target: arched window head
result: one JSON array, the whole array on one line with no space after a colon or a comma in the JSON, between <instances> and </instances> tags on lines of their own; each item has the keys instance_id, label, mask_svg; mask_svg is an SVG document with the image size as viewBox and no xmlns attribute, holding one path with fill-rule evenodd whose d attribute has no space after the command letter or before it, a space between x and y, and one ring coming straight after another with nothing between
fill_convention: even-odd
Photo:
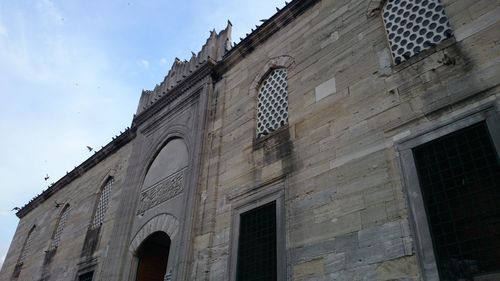
<instances>
[{"instance_id":1,"label":"arched window head","mask_svg":"<svg viewBox=\"0 0 500 281\"><path fill-rule=\"evenodd\" d=\"M448 19L440 0L421 0L417 1L401 0L387 0L383 8L382 14L390 45L392 55L396 64L398 64L421 52L439 43L453 35Z\"/></svg>"},{"instance_id":2,"label":"arched window head","mask_svg":"<svg viewBox=\"0 0 500 281\"><path fill-rule=\"evenodd\" d=\"M140 202L138 208L137 213L142 215L147 211L162 203L170 200L178 196L183 192L185 179L185 172L189 164L189 154L188 147L182 138L174 138L169 140L167 144L162 148L151 164L146 174L142 187L140 197Z\"/></svg>"},{"instance_id":3,"label":"arched window head","mask_svg":"<svg viewBox=\"0 0 500 281\"><path fill-rule=\"evenodd\" d=\"M35 224L29 231L22 248L21 251L18 261L18 264L23 264L25 261L27 254L30 252L33 239L33 234L36 227Z\"/></svg>"},{"instance_id":4,"label":"arched window head","mask_svg":"<svg viewBox=\"0 0 500 281\"><path fill-rule=\"evenodd\" d=\"M288 124L288 107L287 74L287 68L280 68L272 70L261 84L258 91L257 123L257 138L268 135L270 133Z\"/></svg>"},{"instance_id":5,"label":"arched window head","mask_svg":"<svg viewBox=\"0 0 500 281\"><path fill-rule=\"evenodd\" d=\"M53 235L50 247L50 249L56 249L59 245L62 233L69 215L70 205L66 204L63 209L60 215Z\"/></svg>"},{"instance_id":6,"label":"arched window head","mask_svg":"<svg viewBox=\"0 0 500 281\"><path fill-rule=\"evenodd\" d=\"M107 210L110 196L113 183L113 178L109 178L104 187L103 187L99 196L99 199L97 207L91 224L91 229L93 229L97 228L101 226L104 220L105 214Z\"/></svg>"},{"instance_id":7,"label":"arched window head","mask_svg":"<svg viewBox=\"0 0 500 281\"><path fill-rule=\"evenodd\" d=\"M174 138L169 141L161 150L154 160L149 168L144 181L143 188L146 189L158 183L164 179L174 174L188 166L188 149L183 139L179 138Z\"/></svg>"}]
</instances>

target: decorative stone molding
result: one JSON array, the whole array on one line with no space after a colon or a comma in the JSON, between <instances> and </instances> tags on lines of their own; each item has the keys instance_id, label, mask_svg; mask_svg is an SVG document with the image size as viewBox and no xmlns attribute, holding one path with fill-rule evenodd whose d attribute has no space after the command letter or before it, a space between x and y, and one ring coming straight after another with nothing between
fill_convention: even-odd
<instances>
[{"instance_id":1,"label":"decorative stone molding","mask_svg":"<svg viewBox=\"0 0 500 281\"><path fill-rule=\"evenodd\" d=\"M228 51L221 63L218 64L217 71L217 75L219 77L233 66L255 50L262 44L272 37L272 35L282 29L319 2L319 0L302 0L298 1L291 1L283 8L278 10L276 14L267 20L244 38L237 44L232 47L230 51Z\"/></svg>"},{"instance_id":2,"label":"decorative stone molding","mask_svg":"<svg viewBox=\"0 0 500 281\"><path fill-rule=\"evenodd\" d=\"M258 90L262 82L266 77L269 72L277 68L285 68L289 70L293 68L295 61L293 57L286 55L271 58L261 70L251 83L250 88L250 96L254 97L258 95Z\"/></svg>"},{"instance_id":3,"label":"decorative stone molding","mask_svg":"<svg viewBox=\"0 0 500 281\"><path fill-rule=\"evenodd\" d=\"M221 61L223 57L231 48L231 35L232 25L229 21L226 28L218 33L214 30L210 32L210 35L206 42L202 47L201 51L197 54L193 53L189 61L176 58L171 68L165 77L163 82L155 86L154 90L143 90L142 93L137 110L137 114L139 114L160 99L181 82L187 78L206 62L209 60L217 61Z\"/></svg>"},{"instance_id":4,"label":"decorative stone molding","mask_svg":"<svg viewBox=\"0 0 500 281\"><path fill-rule=\"evenodd\" d=\"M135 236L130 244L129 249L131 253L135 254L139 248L141 244L147 237L155 232L161 231L164 232L173 240L178 232L179 227L179 223L177 219L173 216L169 214L161 214L154 217L145 224L143 226L138 232Z\"/></svg>"},{"instance_id":5,"label":"decorative stone molding","mask_svg":"<svg viewBox=\"0 0 500 281\"><path fill-rule=\"evenodd\" d=\"M166 178L157 183L151 187L141 192L140 204L137 213L142 214L146 211L160 204L169 200L182 193L184 180L184 173L186 168L178 171Z\"/></svg>"}]
</instances>

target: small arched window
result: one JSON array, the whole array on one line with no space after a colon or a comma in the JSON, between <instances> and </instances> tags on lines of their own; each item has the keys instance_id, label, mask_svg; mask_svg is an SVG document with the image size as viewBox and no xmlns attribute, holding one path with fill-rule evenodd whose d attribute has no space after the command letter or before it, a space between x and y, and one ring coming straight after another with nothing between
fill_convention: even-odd
<instances>
[{"instance_id":1,"label":"small arched window","mask_svg":"<svg viewBox=\"0 0 500 281\"><path fill-rule=\"evenodd\" d=\"M403 62L424 50L429 48L439 43L448 38L452 37L453 33L443 7L440 0L422 0L416 1L394 0L387 0L383 7L382 14L393 58L396 64Z\"/></svg>"},{"instance_id":2,"label":"small arched window","mask_svg":"<svg viewBox=\"0 0 500 281\"><path fill-rule=\"evenodd\" d=\"M33 234L36 227L35 224L29 231L22 248L21 251L18 261L18 264L23 264L25 261L26 257L30 250L33 239Z\"/></svg>"},{"instance_id":3,"label":"small arched window","mask_svg":"<svg viewBox=\"0 0 500 281\"><path fill-rule=\"evenodd\" d=\"M279 68L273 70L268 74L266 79L262 82L259 88L258 93L257 124L257 138L263 137L276 130L288 124L288 101L287 68Z\"/></svg>"},{"instance_id":4,"label":"small arched window","mask_svg":"<svg viewBox=\"0 0 500 281\"><path fill-rule=\"evenodd\" d=\"M63 209L60 215L53 235L50 247L50 249L56 249L59 245L62 233L69 215L70 205L66 204Z\"/></svg>"},{"instance_id":5,"label":"small arched window","mask_svg":"<svg viewBox=\"0 0 500 281\"><path fill-rule=\"evenodd\" d=\"M33 236L36 226L35 224L30 230L22 246L21 251L13 272L12 277L13 279L17 279L19 277L20 273L27 256L31 249L31 245L33 240Z\"/></svg>"},{"instance_id":6,"label":"small arched window","mask_svg":"<svg viewBox=\"0 0 500 281\"><path fill-rule=\"evenodd\" d=\"M105 214L107 210L108 205L112 187L114 179L110 177L102 189L99 198L98 204L92 220L91 227L89 228L94 229L95 229L101 226L104 220Z\"/></svg>"}]
</instances>

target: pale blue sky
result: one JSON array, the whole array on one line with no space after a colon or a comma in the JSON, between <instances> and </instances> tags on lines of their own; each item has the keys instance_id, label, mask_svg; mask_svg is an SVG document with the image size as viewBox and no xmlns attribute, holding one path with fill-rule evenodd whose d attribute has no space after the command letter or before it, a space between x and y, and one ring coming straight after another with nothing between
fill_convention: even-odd
<instances>
[{"instance_id":1,"label":"pale blue sky","mask_svg":"<svg viewBox=\"0 0 500 281\"><path fill-rule=\"evenodd\" d=\"M276 12L275 7L284 7L284 1L268 0L234 0L230 1L214 0L106 0L0 0L0 176L2 180L0 188L0 266L3 261L18 223L17 217L10 210L16 206L20 207L91 155L86 148L87 144L99 149L131 123L142 89L153 89L154 85L162 81L175 57L190 59L191 51L198 52L212 29L220 30L225 28L228 19L233 23L233 41L238 41L256 25ZM47 181L43 181L46 174L51 178Z\"/></svg>"}]
</instances>

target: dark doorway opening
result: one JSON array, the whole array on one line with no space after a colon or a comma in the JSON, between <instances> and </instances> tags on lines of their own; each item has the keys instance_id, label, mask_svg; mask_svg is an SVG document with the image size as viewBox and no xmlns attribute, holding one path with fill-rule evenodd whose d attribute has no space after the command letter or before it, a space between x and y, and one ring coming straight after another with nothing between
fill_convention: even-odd
<instances>
[{"instance_id":1,"label":"dark doorway opening","mask_svg":"<svg viewBox=\"0 0 500 281\"><path fill-rule=\"evenodd\" d=\"M171 242L169 236L163 232L155 232L148 237L141 245L138 251L138 257L139 261L138 265L136 281L163 281L165 276Z\"/></svg>"}]
</instances>

